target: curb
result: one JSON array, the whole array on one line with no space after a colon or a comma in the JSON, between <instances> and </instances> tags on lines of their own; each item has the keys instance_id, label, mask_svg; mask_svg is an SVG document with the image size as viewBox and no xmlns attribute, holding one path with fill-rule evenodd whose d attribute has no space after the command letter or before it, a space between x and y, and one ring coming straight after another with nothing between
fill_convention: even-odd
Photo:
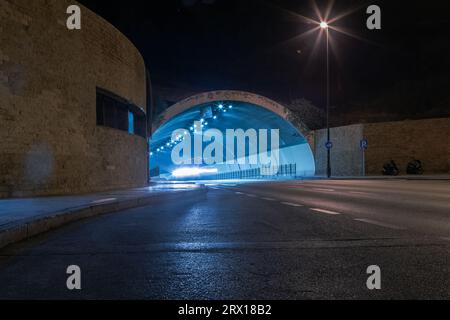
<instances>
[{"instance_id":1,"label":"curb","mask_svg":"<svg viewBox=\"0 0 450 320\"><path fill-rule=\"evenodd\" d=\"M177 197L182 196L186 193L190 193L189 199L195 199L195 196L204 196L208 189L202 186L201 188L194 190L183 190L171 193L164 194L164 199L159 199L160 194L153 194L136 198L123 200L119 200L105 204L88 205L35 217L17 222L7 225L4 229L0 230L0 249L12 244L29 239L38 235L58 228L73 222L93 217L148 205L155 202L171 200Z\"/></svg>"}]
</instances>

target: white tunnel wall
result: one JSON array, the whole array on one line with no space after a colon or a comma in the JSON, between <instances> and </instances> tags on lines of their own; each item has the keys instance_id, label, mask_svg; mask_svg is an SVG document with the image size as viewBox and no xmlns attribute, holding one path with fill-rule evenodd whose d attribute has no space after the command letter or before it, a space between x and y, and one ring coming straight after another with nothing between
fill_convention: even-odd
<instances>
[{"instance_id":1,"label":"white tunnel wall","mask_svg":"<svg viewBox=\"0 0 450 320\"><path fill-rule=\"evenodd\" d=\"M315 164L313 155L310 148L309 144L306 143L282 148L279 149L279 155L280 157L278 165L296 165L296 176L303 177L310 177L315 175ZM257 169L263 166L259 164L219 164L212 166L205 166L208 168L217 168L219 173L226 173L242 171L252 169ZM261 155L267 156L267 151ZM267 178L271 178L268 175Z\"/></svg>"}]
</instances>

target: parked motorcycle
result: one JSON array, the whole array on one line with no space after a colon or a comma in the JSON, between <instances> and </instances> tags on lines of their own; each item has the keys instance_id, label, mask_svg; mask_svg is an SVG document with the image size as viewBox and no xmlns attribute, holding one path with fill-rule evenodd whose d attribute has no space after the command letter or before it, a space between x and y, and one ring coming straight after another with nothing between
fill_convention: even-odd
<instances>
[{"instance_id":1,"label":"parked motorcycle","mask_svg":"<svg viewBox=\"0 0 450 320\"><path fill-rule=\"evenodd\" d=\"M393 176L397 176L399 173L400 172L396 164L392 159L391 161L385 164L384 163L382 174L383 172L383 175Z\"/></svg>"},{"instance_id":2,"label":"parked motorcycle","mask_svg":"<svg viewBox=\"0 0 450 320\"><path fill-rule=\"evenodd\" d=\"M420 160L415 159L408 163L407 168L406 170L407 174L414 175L420 175L424 173L424 171L422 163Z\"/></svg>"}]
</instances>

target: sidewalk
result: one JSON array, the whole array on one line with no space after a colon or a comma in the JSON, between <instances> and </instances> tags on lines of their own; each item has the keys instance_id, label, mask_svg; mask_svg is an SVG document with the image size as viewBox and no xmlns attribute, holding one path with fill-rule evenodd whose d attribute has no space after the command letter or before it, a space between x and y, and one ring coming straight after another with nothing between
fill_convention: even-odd
<instances>
[{"instance_id":1,"label":"sidewalk","mask_svg":"<svg viewBox=\"0 0 450 320\"><path fill-rule=\"evenodd\" d=\"M19 241L27 239L36 235L78 220L103 214L151 204L154 201L171 199L189 191L193 195L203 195L207 190L201 185L184 183L157 184L147 188L132 189L83 195L12 199L0 199L0 248Z\"/></svg>"}]
</instances>

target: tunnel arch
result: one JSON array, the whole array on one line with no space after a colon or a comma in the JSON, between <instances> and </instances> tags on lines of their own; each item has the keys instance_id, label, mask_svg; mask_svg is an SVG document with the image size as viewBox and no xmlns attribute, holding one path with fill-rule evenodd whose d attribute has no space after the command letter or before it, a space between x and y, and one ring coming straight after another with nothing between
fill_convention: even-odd
<instances>
[{"instance_id":1,"label":"tunnel arch","mask_svg":"<svg viewBox=\"0 0 450 320\"><path fill-rule=\"evenodd\" d=\"M201 134L200 123L191 123L193 119L205 121L205 128L213 128L223 133L233 128L248 132L245 130L275 130L280 133L279 142L273 150L278 150L279 156L275 166L279 170L285 175L300 177L312 176L315 172L315 165L311 135L307 127L295 113L281 104L263 96L248 92L231 90L224 90L200 93L185 99L171 106L157 117L152 126L152 136L150 142L150 171L160 176L169 177L182 166L173 161L171 150L180 142L183 135L187 135L187 146L191 145L190 133L196 135L197 129ZM259 174L267 168L262 162L241 164L224 162L218 162L210 168L218 169L220 173L228 173L225 177L234 176L237 171L241 176L247 176L249 171ZM189 162L194 159L199 159L198 155L191 154L192 158L184 164L184 168L197 164L204 168L208 167L208 162L199 163ZM228 153L228 148L223 141L218 150L225 149ZM258 151L258 158L270 154ZM171 135L179 130L184 131L179 135ZM256 154L248 148L247 155ZM250 145L255 146L254 142L249 141ZM274 178L278 179L278 172ZM230 141L227 136L225 141ZM187 152L192 152L190 147Z\"/></svg>"},{"instance_id":2,"label":"tunnel arch","mask_svg":"<svg viewBox=\"0 0 450 320\"><path fill-rule=\"evenodd\" d=\"M154 122L152 128L152 134L154 133L162 126L173 118L187 110L198 105L209 103L224 101L236 101L250 103L264 108L278 115L282 118L289 122L306 138L310 140L311 132L303 122L289 109L281 104L263 96L245 91L227 90L220 90L201 93L187 98L174 104L164 111Z\"/></svg>"}]
</instances>

